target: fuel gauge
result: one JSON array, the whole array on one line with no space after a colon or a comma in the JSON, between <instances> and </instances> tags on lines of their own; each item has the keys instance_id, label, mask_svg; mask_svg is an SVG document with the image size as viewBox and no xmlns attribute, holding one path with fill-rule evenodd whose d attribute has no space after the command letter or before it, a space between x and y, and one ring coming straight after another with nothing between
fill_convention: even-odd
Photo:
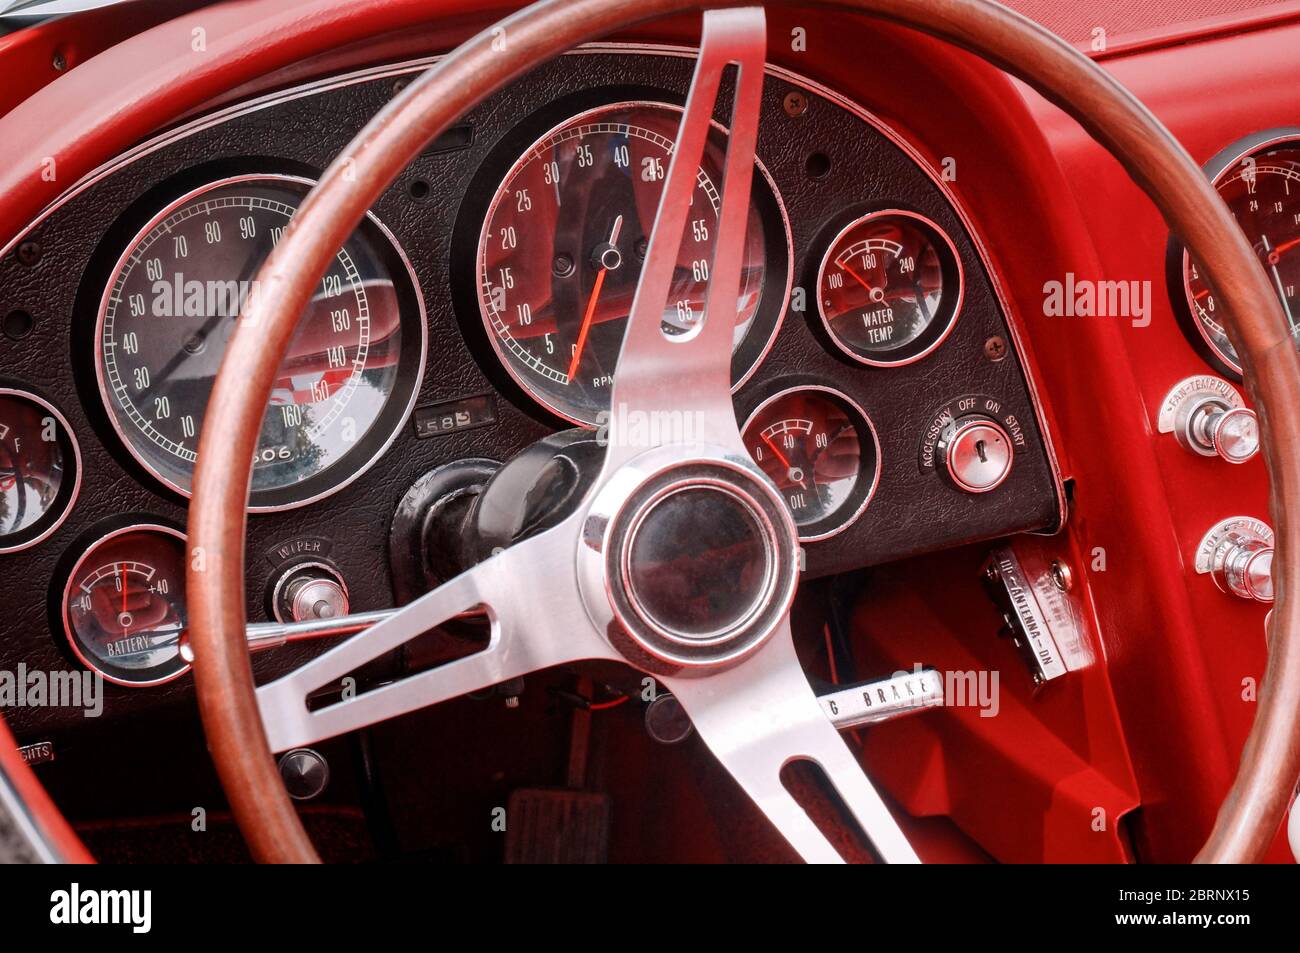
<instances>
[{"instance_id":1,"label":"fuel gauge","mask_svg":"<svg viewBox=\"0 0 1300 953\"><path fill-rule=\"evenodd\" d=\"M754 461L774 483L790 510L803 541L817 541L841 532L862 514L874 493L879 477L879 444L873 425L859 406L842 393L822 386L803 386L782 391L764 401L749 418L742 430L743 443Z\"/></svg>"},{"instance_id":2,"label":"fuel gauge","mask_svg":"<svg viewBox=\"0 0 1300 953\"><path fill-rule=\"evenodd\" d=\"M183 674L190 666L180 655L179 640L186 624L185 595L185 536L178 531L162 525L136 524L111 532L94 543L75 563L64 591L63 616L65 631L75 655L87 666L111 682L131 686L157 685Z\"/></svg>"},{"instance_id":3,"label":"fuel gauge","mask_svg":"<svg viewBox=\"0 0 1300 953\"><path fill-rule=\"evenodd\" d=\"M0 387L0 553L14 552L35 545L50 536L65 519L75 501L79 482L79 449L65 418L48 402L30 392Z\"/></svg>"}]
</instances>

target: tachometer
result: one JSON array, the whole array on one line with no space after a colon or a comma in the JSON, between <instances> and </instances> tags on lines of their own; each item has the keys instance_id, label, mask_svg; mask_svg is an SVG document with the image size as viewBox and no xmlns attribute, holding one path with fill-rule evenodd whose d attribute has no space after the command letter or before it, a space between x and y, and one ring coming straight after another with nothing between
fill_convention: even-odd
<instances>
[{"instance_id":1,"label":"tachometer","mask_svg":"<svg viewBox=\"0 0 1300 953\"><path fill-rule=\"evenodd\" d=\"M255 277L311 183L285 176L243 176L209 184L178 199L149 220L120 257L102 301L96 340L98 384L111 421L138 462L169 487L188 496L207 399L238 314L250 298L262 293ZM391 441L409 411L424 363L425 335L422 304L409 264L379 221L369 216L339 251L319 285L282 366L266 412L253 465L251 509L277 509L304 504L336 490L364 471Z\"/></svg>"},{"instance_id":2,"label":"tachometer","mask_svg":"<svg viewBox=\"0 0 1300 953\"><path fill-rule=\"evenodd\" d=\"M1288 129L1261 134L1231 146L1205 166L1219 192L1254 249L1282 303L1284 312L1294 331L1300 332L1300 130ZM1219 304L1196 264L1181 246L1175 246L1180 266L1184 301L1197 335L1191 340L1207 350L1212 363L1239 376L1241 363L1227 335Z\"/></svg>"},{"instance_id":3,"label":"tachometer","mask_svg":"<svg viewBox=\"0 0 1300 953\"><path fill-rule=\"evenodd\" d=\"M609 404L610 389L623 335L671 157L681 115L679 107L643 102L608 105L581 113L541 136L514 164L495 193L482 227L477 262L478 301L489 339L510 375L539 403L572 422L593 426ZM738 387L766 353L782 317L791 277L789 229L775 191L761 166L756 166L733 343L733 379ZM662 323L665 334L687 334L702 317L717 226L726 132L715 126L702 161Z\"/></svg>"}]
</instances>

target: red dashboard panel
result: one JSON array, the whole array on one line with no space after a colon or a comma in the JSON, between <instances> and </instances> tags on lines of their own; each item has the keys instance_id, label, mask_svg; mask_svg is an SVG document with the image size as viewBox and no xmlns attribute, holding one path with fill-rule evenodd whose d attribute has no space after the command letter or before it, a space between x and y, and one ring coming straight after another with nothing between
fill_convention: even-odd
<instances>
[{"instance_id":1,"label":"red dashboard panel","mask_svg":"<svg viewBox=\"0 0 1300 953\"><path fill-rule=\"evenodd\" d=\"M1185 783L1199 785L1211 800L1225 788L1224 771L1234 770L1237 751L1254 717L1252 686L1257 686L1265 664L1264 607L1228 597L1192 570L1191 556L1203 533L1218 519L1239 515L1267 517L1268 488L1264 466L1258 459L1238 467L1186 453L1167 435L1156 434L1155 413L1166 393L1182 378L1208 370L1178 328L1164 280L1164 253L1169 236L1165 225L1114 163L1050 107L1035 102L1034 115L1051 141L1064 177L1075 197L1081 224L1093 238L1101 275L1114 280L1150 281L1152 310L1149 327L1115 323L1110 362L1128 364L1135 401L1129 405L1144 429L1121 441L1110 429L1103 408L1111 403L1113 392L1097 395L1090 436L1090 445L1129 475L1125 492L1165 502L1146 519L1106 527L1105 535L1129 551L1151 536L1162 555L1132 552L1133 561L1108 587L1117 597L1101 601L1114 607L1126 586L1132 615L1116 616L1106 630L1122 654L1142 655L1153 641L1188 657L1188 691L1175 710L1149 710L1141 718L1159 734L1170 722L1199 722L1206 733L1194 748L1202 769ZM1164 121L1199 163L1248 133L1295 123L1294 51L1300 39L1300 25L1293 23L1267 30L1136 54L1105 65ZM1186 593L1169 592L1169 603L1185 601L1192 625L1171 624L1163 594L1142 583L1149 558L1160 558L1177 571ZM1087 328L1043 321L1035 339L1060 343L1062 371L1070 364L1067 342L1090 336ZM1166 661L1152 656L1146 676L1134 674L1133 694L1171 673ZM1187 756L1165 741L1138 758L1139 765ZM1081 498L1080 512L1095 527L1111 507L1103 497L1095 517ZM1144 486L1132 485L1139 465ZM1287 855L1280 845L1271 856L1279 860ZM1146 733L1134 725L1129 741Z\"/></svg>"}]
</instances>

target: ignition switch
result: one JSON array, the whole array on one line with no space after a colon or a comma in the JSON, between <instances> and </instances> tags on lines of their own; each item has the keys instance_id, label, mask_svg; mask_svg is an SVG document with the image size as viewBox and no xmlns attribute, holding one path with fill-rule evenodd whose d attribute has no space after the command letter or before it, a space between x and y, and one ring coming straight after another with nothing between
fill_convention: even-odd
<instances>
[{"instance_id":1,"label":"ignition switch","mask_svg":"<svg viewBox=\"0 0 1300 953\"><path fill-rule=\"evenodd\" d=\"M1014 456L1011 438L995 420L979 415L958 418L950 429L939 437L937 449L948 477L957 488L969 493L983 493L991 491L1001 484L1009 474Z\"/></svg>"},{"instance_id":2,"label":"ignition switch","mask_svg":"<svg viewBox=\"0 0 1300 953\"><path fill-rule=\"evenodd\" d=\"M978 495L988 493L999 487L1010 477L1016 455L1027 447L1026 429L1015 411L999 398L988 395L968 394L953 398L935 410L924 432L920 446L919 463L921 471L937 473L949 485L965 493Z\"/></svg>"}]
</instances>

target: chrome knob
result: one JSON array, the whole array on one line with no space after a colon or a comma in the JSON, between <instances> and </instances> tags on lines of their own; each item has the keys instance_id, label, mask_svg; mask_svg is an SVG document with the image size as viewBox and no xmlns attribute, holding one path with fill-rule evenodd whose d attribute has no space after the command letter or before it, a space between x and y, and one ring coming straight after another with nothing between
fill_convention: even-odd
<instances>
[{"instance_id":1,"label":"chrome knob","mask_svg":"<svg viewBox=\"0 0 1300 953\"><path fill-rule=\"evenodd\" d=\"M1244 463L1256 455L1260 448L1258 420L1254 411L1244 407L1231 407L1215 400L1207 400L1194 409L1184 427L1175 432L1183 444L1195 452L1208 456L1217 456L1229 463L1236 464Z\"/></svg>"},{"instance_id":2,"label":"chrome knob","mask_svg":"<svg viewBox=\"0 0 1300 953\"><path fill-rule=\"evenodd\" d=\"M320 795L328 785L330 773L327 761L315 749L305 748L292 749L279 757L277 764L280 774L290 797L296 800L310 800Z\"/></svg>"},{"instance_id":3,"label":"chrome knob","mask_svg":"<svg viewBox=\"0 0 1300 953\"><path fill-rule=\"evenodd\" d=\"M1158 428L1161 433L1172 433L1180 445L1193 453L1207 457L1218 457L1228 463L1241 464L1255 456L1261 447L1258 422L1254 411L1244 406L1241 396L1231 384L1220 378L1208 375L1200 375L1183 380L1167 394L1159 413Z\"/></svg>"},{"instance_id":4,"label":"chrome knob","mask_svg":"<svg viewBox=\"0 0 1300 953\"><path fill-rule=\"evenodd\" d=\"M986 493L998 487L1009 475L1014 457L1012 442L1006 431L997 422L982 416L969 416L955 420L952 425L940 438L936 447L948 478L957 488L969 493Z\"/></svg>"},{"instance_id":5,"label":"chrome knob","mask_svg":"<svg viewBox=\"0 0 1300 953\"><path fill-rule=\"evenodd\" d=\"M1242 598L1271 604L1274 599L1272 576L1271 572L1274 548L1258 539L1229 545L1214 573L1215 580L1222 588Z\"/></svg>"},{"instance_id":6,"label":"chrome knob","mask_svg":"<svg viewBox=\"0 0 1300 953\"><path fill-rule=\"evenodd\" d=\"M350 611L349 594L340 575L330 567L314 563L293 567L277 582L273 599L274 616L281 622L297 622L327 620L346 616Z\"/></svg>"},{"instance_id":7,"label":"chrome knob","mask_svg":"<svg viewBox=\"0 0 1300 953\"><path fill-rule=\"evenodd\" d=\"M1274 599L1272 568L1274 549L1274 533L1266 522L1247 516L1236 516L1223 520L1210 529L1197 547L1194 563L1197 573L1209 574L1219 589L1243 599L1272 603Z\"/></svg>"}]
</instances>

